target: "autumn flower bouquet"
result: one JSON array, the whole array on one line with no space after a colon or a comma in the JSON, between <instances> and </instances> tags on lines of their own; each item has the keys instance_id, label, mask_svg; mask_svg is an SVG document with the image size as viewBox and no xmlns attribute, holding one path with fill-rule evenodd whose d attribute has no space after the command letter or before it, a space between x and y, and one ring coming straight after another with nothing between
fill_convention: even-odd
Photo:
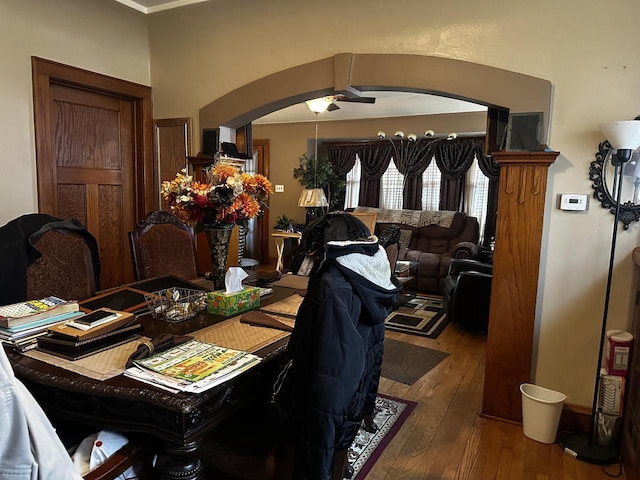
<instances>
[{"instance_id":1,"label":"autumn flower bouquet","mask_svg":"<svg viewBox=\"0 0 640 480\"><path fill-rule=\"evenodd\" d=\"M172 181L164 181L161 186L161 195L173 214L186 223L191 224L195 223L197 231L201 231L205 227L219 227L236 224L246 225L249 219L257 217L266 206L264 202L273 192L271 183L264 175L243 173L238 167L225 164L216 164L206 169L206 183L195 181L184 168Z\"/></svg>"}]
</instances>

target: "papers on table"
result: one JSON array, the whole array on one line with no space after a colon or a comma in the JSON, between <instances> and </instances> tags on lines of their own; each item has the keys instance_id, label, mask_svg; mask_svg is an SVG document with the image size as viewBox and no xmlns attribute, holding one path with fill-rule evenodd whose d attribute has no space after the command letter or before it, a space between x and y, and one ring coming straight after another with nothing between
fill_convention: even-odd
<instances>
[{"instance_id":1,"label":"papers on table","mask_svg":"<svg viewBox=\"0 0 640 480\"><path fill-rule=\"evenodd\" d=\"M250 353L194 340L187 342L147 358L134 361L134 366L125 370L125 376L174 392L182 391L193 393L198 393L211 388L231 379L259 363L261 358Z\"/></svg>"}]
</instances>

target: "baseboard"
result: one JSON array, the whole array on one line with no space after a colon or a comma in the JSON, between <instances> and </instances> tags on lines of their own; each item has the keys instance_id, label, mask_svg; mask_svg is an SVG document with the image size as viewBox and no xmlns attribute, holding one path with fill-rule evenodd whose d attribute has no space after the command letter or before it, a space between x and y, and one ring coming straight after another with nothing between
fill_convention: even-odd
<instances>
[{"instance_id":1,"label":"baseboard","mask_svg":"<svg viewBox=\"0 0 640 480\"><path fill-rule=\"evenodd\" d=\"M574 432L588 432L590 427L591 409L583 406L565 403L563 407L558 429L559 431ZM523 423L507 419L501 418L486 414L480 412L480 417L488 419L501 421L512 424L520 425Z\"/></svg>"}]
</instances>

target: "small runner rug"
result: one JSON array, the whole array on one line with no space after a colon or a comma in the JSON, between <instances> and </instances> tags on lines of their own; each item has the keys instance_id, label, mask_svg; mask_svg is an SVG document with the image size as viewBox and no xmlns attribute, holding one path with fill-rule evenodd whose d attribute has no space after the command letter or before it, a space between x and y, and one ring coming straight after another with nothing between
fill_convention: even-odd
<instances>
[{"instance_id":1,"label":"small runner rug","mask_svg":"<svg viewBox=\"0 0 640 480\"><path fill-rule=\"evenodd\" d=\"M442 298L416 295L390 314L385 321L386 329L406 333L432 338L437 338L449 323L445 312L443 306Z\"/></svg>"},{"instance_id":2,"label":"small runner rug","mask_svg":"<svg viewBox=\"0 0 640 480\"><path fill-rule=\"evenodd\" d=\"M449 354L445 352L407 343L389 338L385 338L383 360L381 372L381 376L404 384L411 385L421 378L443 361Z\"/></svg>"},{"instance_id":3,"label":"small runner rug","mask_svg":"<svg viewBox=\"0 0 640 480\"><path fill-rule=\"evenodd\" d=\"M376 398L375 416L374 421L378 427L377 431L372 434L360 428L348 452L348 461L353 468L354 472L351 480L360 480L364 479L384 450L400 429L414 408L418 403L402 399L379 394Z\"/></svg>"}]
</instances>

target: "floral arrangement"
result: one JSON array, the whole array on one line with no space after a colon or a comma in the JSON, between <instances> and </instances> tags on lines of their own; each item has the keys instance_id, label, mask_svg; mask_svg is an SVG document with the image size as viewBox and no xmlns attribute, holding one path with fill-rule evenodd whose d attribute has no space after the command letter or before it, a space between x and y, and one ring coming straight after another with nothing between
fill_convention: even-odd
<instances>
[{"instance_id":1,"label":"floral arrangement","mask_svg":"<svg viewBox=\"0 0 640 480\"><path fill-rule=\"evenodd\" d=\"M184 168L172 181L164 181L161 186L161 195L173 214L186 223L195 223L197 230L201 230L204 225L220 225L246 224L250 219L258 216L266 206L264 202L273 192L271 183L264 175L243 173L237 166L223 164L216 164L206 169L207 183L197 182Z\"/></svg>"}]
</instances>

